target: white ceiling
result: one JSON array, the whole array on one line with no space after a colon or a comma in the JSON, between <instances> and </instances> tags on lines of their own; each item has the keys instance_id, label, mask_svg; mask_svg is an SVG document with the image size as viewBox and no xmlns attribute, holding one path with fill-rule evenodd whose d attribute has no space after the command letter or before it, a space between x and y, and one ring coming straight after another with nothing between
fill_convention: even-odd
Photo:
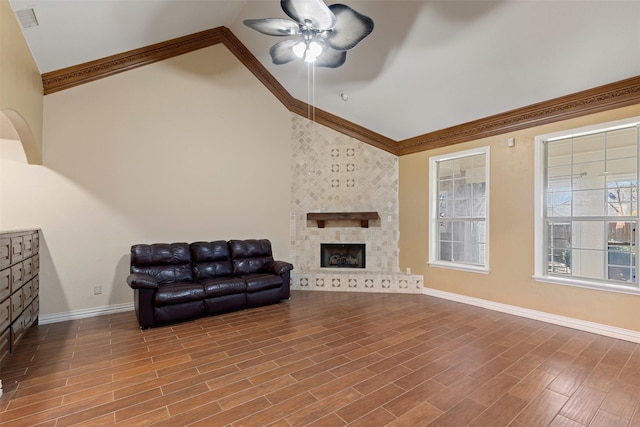
<instances>
[{"instance_id":1,"label":"white ceiling","mask_svg":"<svg viewBox=\"0 0 640 427\"><path fill-rule=\"evenodd\" d=\"M268 52L270 46L283 39L258 33L244 26L241 21L249 18L286 17L276 0L9 0L13 10L33 7L40 26L22 29L41 73L52 71L220 26L227 26L294 97L395 140L401 140L623 79L640 75L640 0L343 0L345 4L375 20L374 32L347 54L346 64L336 69L316 68L315 73L315 91L312 99L308 89L308 71L305 62L296 62L277 66L272 64ZM348 94L348 101L341 100L340 93Z\"/></svg>"}]
</instances>

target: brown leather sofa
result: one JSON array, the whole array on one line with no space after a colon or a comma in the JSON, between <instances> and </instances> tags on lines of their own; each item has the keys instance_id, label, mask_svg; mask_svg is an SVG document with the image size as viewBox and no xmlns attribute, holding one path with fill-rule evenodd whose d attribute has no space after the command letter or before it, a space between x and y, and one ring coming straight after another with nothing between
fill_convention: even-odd
<instances>
[{"instance_id":1,"label":"brown leather sofa","mask_svg":"<svg viewBox=\"0 0 640 427\"><path fill-rule=\"evenodd\" d=\"M141 329L205 316L276 303L290 297L290 275L293 265L283 261L274 261L270 241L262 238L261 240L239 240L186 243L176 243L136 244L131 247L131 257L130 274L126 281L134 291L134 300L136 315Z\"/></svg>"}]
</instances>

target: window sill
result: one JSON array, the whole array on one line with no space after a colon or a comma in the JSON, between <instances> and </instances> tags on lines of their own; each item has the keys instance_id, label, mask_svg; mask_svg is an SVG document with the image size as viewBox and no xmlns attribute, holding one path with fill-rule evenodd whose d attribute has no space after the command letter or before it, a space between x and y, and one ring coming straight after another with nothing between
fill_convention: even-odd
<instances>
[{"instance_id":1,"label":"window sill","mask_svg":"<svg viewBox=\"0 0 640 427\"><path fill-rule=\"evenodd\" d=\"M533 277L535 281L545 283L555 284L567 286L583 288L602 291L613 292L636 295L640 295L640 289L627 286L612 284L608 284L573 278L569 278L541 275L534 275Z\"/></svg>"},{"instance_id":2,"label":"window sill","mask_svg":"<svg viewBox=\"0 0 640 427\"><path fill-rule=\"evenodd\" d=\"M485 274L489 274L489 269L485 267L480 266L476 266L465 264L454 263L448 262L430 261L426 264L431 267L442 268L463 271Z\"/></svg>"}]
</instances>

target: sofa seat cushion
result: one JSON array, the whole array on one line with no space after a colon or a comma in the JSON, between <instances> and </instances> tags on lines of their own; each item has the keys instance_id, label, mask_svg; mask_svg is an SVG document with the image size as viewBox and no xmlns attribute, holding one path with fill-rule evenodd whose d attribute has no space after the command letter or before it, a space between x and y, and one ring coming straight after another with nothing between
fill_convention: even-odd
<instances>
[{"instance_id":1,"label":"sofa seat cushion","mask_svg":"<svg viewBox=\"0 0 640 427\"><path fill-rule=\"evenodd\" d=\"M242 278L228 276L226 277L220 277L201 281L202 283L206 298L245 293L247 292L247 284Z\"/></svg>"},{"instance_id":2,"label":"sofa seat cushion","mask_svg":"<svg viewBox=\"0 0 640 427\"><path fill-rule=\"evenodd\" d=\"M282 286L283 282L282 277L277 275L257 273L253 274L245 275L241 276L247 284L247 292L250 293L257 292L269 289L278 288Z\"/></svg>"},{"instance_id":3,"label":"sofa seat cushion","mask_svg":"<svg viewBox=\"0 0 640 427\"><path fill-rule=\"evenodd\" d=\"M205 295L203 287L200 283L192 282L177 282L160 285L155 294L154 304L157 306L161 306L170 305L194 301L199 301L204 299Z\"/></svg>"}]
</instances>

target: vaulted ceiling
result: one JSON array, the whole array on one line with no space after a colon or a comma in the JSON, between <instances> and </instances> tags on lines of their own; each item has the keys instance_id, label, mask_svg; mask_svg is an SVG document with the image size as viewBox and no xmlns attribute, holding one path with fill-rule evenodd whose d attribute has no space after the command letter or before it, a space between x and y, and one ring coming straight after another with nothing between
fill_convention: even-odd
<instances>
[{"instance_id":1,"label":"vaulted ceiling","mask_svg":"<svg viewBox=\"0 0 640 427\"><path fill-rule=\"evenodd\" d=\"M41 73L49 73L98 59L218 27L226 27L290 96L389 140L410 146L409 141L419 141L425 135L436 137L445 130L494 116L505 122L513 111L524 112L523 108L629 79L633 82L623 84L626 104L637 102L640 96L640 1L630 0L591 1L497 0L346 0L342 2L375 21L374 32L348 53L346 63L336 69L316 68L310 71L303 61L274 66L271 62L269 47L282 39L257 33L242 24L243 19L286 16L276 0L8 0L15 11L33 8L39 25L22 30ZM618 86L609 86L606 93L617 90ZM313 92L309 88L310 77L313 82Z\"/></svg>"}]
</instances>

